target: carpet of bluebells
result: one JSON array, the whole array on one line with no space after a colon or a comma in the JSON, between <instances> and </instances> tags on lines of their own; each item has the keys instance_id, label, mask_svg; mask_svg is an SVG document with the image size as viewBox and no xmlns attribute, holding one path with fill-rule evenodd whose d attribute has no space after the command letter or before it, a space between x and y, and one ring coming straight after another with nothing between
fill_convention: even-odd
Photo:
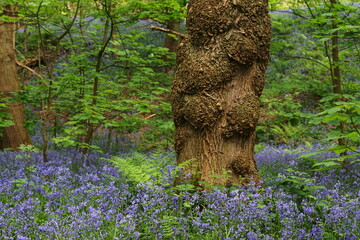
<instances>
[{"instance_id":1,"label":"carpet of bluebells","mask_svg":"<svg viewBox=\"0 0 360 240\"><path fill-rule=\"evenodd\" d=\"M148 239L277 239L360 239L360 186L359 180L342 170L311 172L311 162L298 158L301 154L317 150L315 146L291 148L287 146L274 147L266 145L256 156L264 182L262 187L253 185L224 190L200 191L181 191L172 186L175 171L174 160L170 161L167 167L163 169L161 181L135 183L128 181L126 176L108 161L102 159L111 157L105 154L89 153L85 155L75 151L49 151L49 162L44 163L40 153L26 152L21 153L7 152L0 152L0 239ZM333 156L324 153L316 156L319 160ZM157 158L168 158L168 154L158 155Z\"/></svg>"}]
</instances>

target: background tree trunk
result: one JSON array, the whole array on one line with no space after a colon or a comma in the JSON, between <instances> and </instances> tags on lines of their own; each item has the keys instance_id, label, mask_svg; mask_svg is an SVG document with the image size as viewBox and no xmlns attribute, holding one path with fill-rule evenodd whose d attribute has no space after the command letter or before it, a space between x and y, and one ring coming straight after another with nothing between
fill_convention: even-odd
<instances>
[{"instance_id":1,"label":"background tree trunk","mask_svg":"<svg viewBox=\"0 0 360 240\"><path fill-rule=\"evenodd\" d=\"M10 97L12 92L20 91L18 80L16 65L14 48L15 24L10 22L0 22L0 93L1 97ZM12 102L6 111L13 116L14 125L3 128L3 135L0 139L0 149L10 148L16 150L22 144L29 145L31 142L27 129L23 126L25 119L24 109L22 103L18 102ZM12 16L13 12L12 7L8 6L4 10L6 15Z\"/></svg>"},{"instance_id":2,"label":"background tree trunk","mask_svg":"<svg viewBox=\"0 0 360 240\"><path fill-rule=\"evenodd\" d=\"M187 26L187 38L180 43L177 58L177 68L173 85L173 111L176 130L175 137L175 148L178 155L178 164L190 159L197 159L197 167L184 170L192 172L201 171L196 180L203 180L218 185L228 186L234 183L245 183L251 178L256 181L260 179L254 158L255 128L259 116L260 104L259 100L265 81L265 72L269 59L269 49L271 34L271 25L268 13L267 1L217 0L191 0L188 7ZM222 175L225 171L229 172L229 177L212 177L212 175Z\"/></svg>"},{"instance_id":3,"label":"background tree trunk","mask_svg":"<svg viewBox=\"0 0 360 240\"><path fill-rule=\"evenodd\" d=\"M179 40L174 38L174 37L169 34L167 34L164 43L164 48L170 49L169 50L170 53L174 53L176 52L178 48ZM167 29L180 33L180 21L168 21L167 24ZM166 67L166 72L173 72L174 68L174 66L169 66L171 67ZM164 61L172 61L170 60L168 55L165 55L163 58Z\"/></svg>"},{"instance_id":4,"label":"background tree trunk","mask_svg":"<svg viewBox=\"0 0 360 240\"><path fill-rule=\"evenodd\" d=\"M176 52L178 47L179 40L177 39L176 39L168 34L167 33L164 43L164 47L170 50L168 51L171 52ZM180 33L180 21L168 21L167 24L167 29Z\"/></svg>"},{"instance_id":5,"label":"background tree trunk","mask_svg":"<svg viewBox=\"0 0 360 240\"><path fill-rule=\"evenodd\" d=\"M332 59L329 61L332 61L331 67L333 88L333 92L340 95L342 94L341 77L340 63L339 36L339 32L335 30L332 34L331 39L332 55ZM336 16L335 19L333 17L331 25L332 30L334 30L338 28L336 21ZM339 126L341 133L344 133L345 129L345 123L342 121ZM331 8L332 10L335 6L336 3L337 5L337 0L330 0ZM343 138L339 138L338 140L338 144L341 145L345 145L345 139Z\"/></svg>"}]
</instances>

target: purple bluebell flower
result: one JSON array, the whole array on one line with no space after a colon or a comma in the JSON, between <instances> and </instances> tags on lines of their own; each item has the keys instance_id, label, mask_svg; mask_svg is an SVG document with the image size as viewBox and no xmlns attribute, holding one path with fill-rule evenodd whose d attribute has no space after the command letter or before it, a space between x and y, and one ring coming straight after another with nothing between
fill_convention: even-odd
<instances>
[{"instance_id":1,"label":"purple bluebell flower","mask_svg":"<svg viewBox=\"0 0 360 240\"><path fill-rule=\"evenodd\" d=\"M310 190L302 198L298 199L299 194L291 192L275 183L291 176L300 177L284 169L290 167L301 170L297 157L301 150L288 150L283 147L267 147L257 155L260 169L268 163L267 171L277 170L269 175L270 182L264 182L264 187L253 186L241 187L231 191L222 191L218 190L197 192L175 191L171 183L175 178L174 171L163 169L162 174L167 175L163 182L152 182L129 185L126 179L114 166L107 162L101 161L99 153L89 154L84 163L82 154L74 152L65 152L49 151L49 162L43 163L40 155L34 154L29 159L15 158L18 153L0 152L0 166L4 170L0 172L0 234L9 238L16 236L32 239L77 239L81 238L92 239L165 239L201 239L205 236L215 236L222 239L320 239L335 233L334 238L345 239L359 239L360 206L359 201L360 193L359 186L345 176L345 182L334 172L329 174L324 172L313 174L308 172L304 177L313 179L303 186L310 187L320 185L327 188ZM174 165L167 169L175 169Z\"/></svg>"}]
</instances>

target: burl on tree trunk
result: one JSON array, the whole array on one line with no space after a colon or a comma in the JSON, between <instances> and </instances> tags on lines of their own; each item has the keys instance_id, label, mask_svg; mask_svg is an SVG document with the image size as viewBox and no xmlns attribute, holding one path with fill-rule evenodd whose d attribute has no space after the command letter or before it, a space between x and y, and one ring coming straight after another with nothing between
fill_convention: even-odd
<instances>
[{"instance_id":1,"label":"burl on tree trunk","mask_svg":"<svg viewBox=\"0 0 360 240\"><path fill-rule=\"evenodd\" d=\"M178 164L191 159L197 159L197 168L190 167L184 170L194 173L195 170L201 173L195 178L217 185L228 186L234 183L244 184L250 180L259 181L259 175L254 157L255 129L259 116L260 105L259 98L262 92L265 80L265 72L269 59L269 50L271 35L271 24L266 0L191 0L188 7L187 26L186 38L180 43L177 55L177 69L175 75L172 92L172 102L175 126L175 149L178 154ZM213 177L217 175L222 175L225 171L229 172L229 177Z\"/></svg>"},{"instance_id":2,"label":"burl on tree trunk","mask_svg":"<svg viewBox=\"0 0 360 240\"><path fill-rule=\"evenodd\" d=\"M14 23L8 22L0 22L0 93L0 98L10 97L13 92L20 90L18 80L15 57L14 40L14 36L16 29ZM0 136L0 149L10 148L14 150L17 150L21 144L29 145L31 142L27 129L23 125L25 121L25 115L22 103L18 102L11 102L6 112L12 115L13 119L14 125L1 129L3 136ZM13 12L11 7L7 6L4 10L4 14L11 16Z\"/></svg>"}]
</instances>

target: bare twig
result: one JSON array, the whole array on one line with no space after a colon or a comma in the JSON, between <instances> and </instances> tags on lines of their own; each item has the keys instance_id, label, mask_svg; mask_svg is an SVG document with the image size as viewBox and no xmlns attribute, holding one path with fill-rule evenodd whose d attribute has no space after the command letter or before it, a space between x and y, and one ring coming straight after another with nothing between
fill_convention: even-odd
<instances>
[{"instance_id":1,"label":"bare twig","mask_svg":"<svg viewBox=\"0 0 360 240\"><path fill-rule=\"evenodd\" d=\"M183 39L187 38L186 37L186 35L180 33L172 30L159 27L155 26L153 26L149 27L153 30L161 31L164 32L168 33L173 34Z\"/></svg>"},{"instance_id":2,"label":"bare twig","mask_svg":"<svg viewBox=\"0 0 360 240\"><path fill-rule=\"evenodd\" d=\"M158 114L153 114L144 118L147 119L147 120L157 115Z\"/></svg>"}]
</instances>

